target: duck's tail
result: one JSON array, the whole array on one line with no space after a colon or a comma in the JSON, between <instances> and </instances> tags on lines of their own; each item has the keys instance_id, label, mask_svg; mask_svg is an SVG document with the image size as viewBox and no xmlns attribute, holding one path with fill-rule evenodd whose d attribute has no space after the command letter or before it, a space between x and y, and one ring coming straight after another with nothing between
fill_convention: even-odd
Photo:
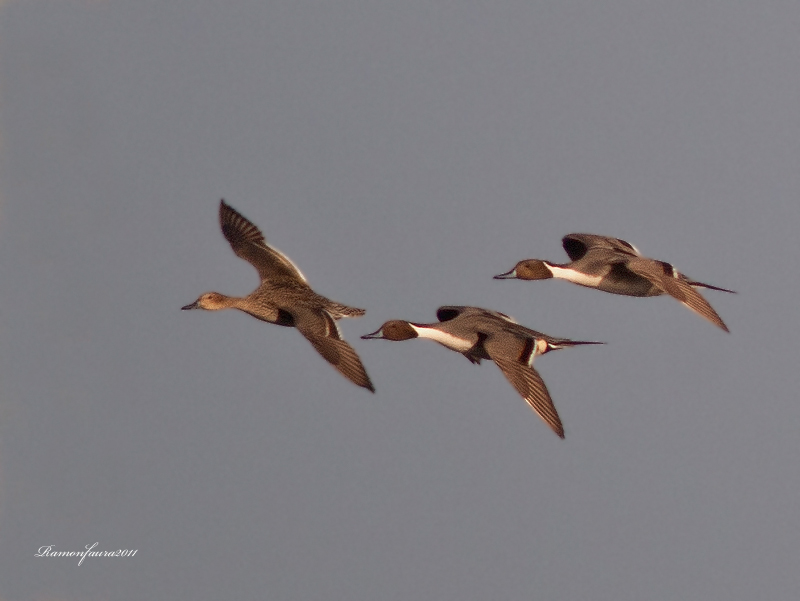
<instances>
[{"instance_id":1,"label":"duck's tail","mask_svg":"<svg viewBox=\"0 0 800 601\"><path fill-rule=\"evenodd\" d=\"M596 345L607 344L603 342L593 341L578 341L567 339L562 339L549 338L545 339L546 345L544 345L544 350L540 351L541 355L548 352L574 346L585 345Z\"/></svg>"},{"instance_id":2,"label":"duck's tail","mask_svg":"<svg viewBox=\"0 0 800 601\"><path fill-rule=\"evenodd\" d=\"M692 286L696 288L704 288L709 289L731 293L736 293L735 291L707 284L700 282L689 280L688 283Z\"/></svg>"}]
</instances>

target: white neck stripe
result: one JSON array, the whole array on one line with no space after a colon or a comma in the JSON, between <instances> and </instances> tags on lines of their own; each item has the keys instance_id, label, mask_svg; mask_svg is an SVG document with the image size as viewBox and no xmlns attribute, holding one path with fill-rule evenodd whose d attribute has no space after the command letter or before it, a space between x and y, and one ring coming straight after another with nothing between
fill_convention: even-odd
<instances>
[{"instance_id":1,"label":"white neck stripe","mask_svg":"<svg viewBox=\"0 0 800 601\"><path fill-rule=\"evenodd\" d=\"M451 349L460 352L468 351L474 345L470 341L442 331L434 328L421 327L410 325L417 333L419 337L433 340Z\"/></svg>"},{"instance_id":2,"label":"white neck stripe","mask_svg":"<svg viewBox=\"0 0 800 601\"><path fill-rule=\"evenodd\" d=\"M552 273L554 278L562 279L581 285L591 287L596 287L602 279L602 276L595 276L584 274L573 269L560 267L548 264L546 264L548 268Z\"/></svg>"}]
</instances>

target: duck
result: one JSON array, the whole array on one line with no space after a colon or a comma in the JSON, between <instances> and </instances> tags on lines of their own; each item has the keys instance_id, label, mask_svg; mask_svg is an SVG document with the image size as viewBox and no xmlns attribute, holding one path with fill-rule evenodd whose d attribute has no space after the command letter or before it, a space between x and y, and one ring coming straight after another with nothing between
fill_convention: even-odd
<instances>
[{"instance_id":1,"label":"duck","mask_svg":"<svg viewBox=\"0 0 800 601\"><path fill-rule=\"evenodd\" d=\"M464 355L472 364L480 364L483 359L493 361L516 390L547 425L561 438L565 437L563 425L546 386L538 372L533 366L535 357L553 351L573 346L604 344L596 341L578 341L550 336L523 326L507 315L496 311L470 306L440 306L436 313L439 323L417 323L401 320L389 320L376 331L362 336L363 339L380 339L399 341L417 338L427 338Z\"/></svg>"},{"instance_id":2,"label":"duck","mask_svg":"<svg viewBox=\"0 0 800 601\"><path fill-rule=\"evenodd\" d=\"M315 292L301 271L286 255L267 243L260 229L222 199L219 206L219 220L222 232L235 254L252 265L256 269L261 281L259 286L246 297L234 297L215 292L205 292L196 301L180 308L184 310L210 310L237 309L265 322L298 329L324 359L353 383L374 393L375 389L356 351L343 339L336 321L344 317L358 317L365 314L365 310L335 302Z\"/></svg>"},{"instance_id":3,"label":"duck","mask_svg":"<svg viewBox=\"0 0 800 601\"><path fill-rule=\"evenodd\" d=\"M518 262L512 270L495 276L494 279L540 280L554 278L566 280L579 285L615 294L638 297L669 295L726 332L730 331L719 315L696 289L703 288L730 293L734 291L693 280L680 272L670 263L642 256L636 247L622 239L592 234L574 233L563 237L562 245L572 262L563 264L537 259L527 259Z\"/></svg>"}]
</instances>

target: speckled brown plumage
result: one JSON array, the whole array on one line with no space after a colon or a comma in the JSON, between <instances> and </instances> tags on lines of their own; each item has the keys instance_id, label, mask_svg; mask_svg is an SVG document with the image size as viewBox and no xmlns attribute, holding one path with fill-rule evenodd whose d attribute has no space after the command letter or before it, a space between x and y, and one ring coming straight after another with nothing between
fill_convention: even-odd
<instances>
[{"instance_id":1,"label":"speckled brown plumage","mask_svg":"<svg viewBox=\"0 0 800 601\"><path fill-rule=\"evenodd\" d=\"M260 286L246 297L232 297L213 292L203 294L193 303L181 308L185 310L194 309L219 310L229 308L241 310L263 321L297 329L329 363L355 384L374 392L374 388L359 357L353 348L343 339L335 321L343 317L355 317L363 315L366 311L335 302L313 291L302 273L287 256L267 244L260 229L222 200L220 204L219 219L222 232L236 255L252 264L257 271L261 280Z\"/></svg>"}]
</instances>

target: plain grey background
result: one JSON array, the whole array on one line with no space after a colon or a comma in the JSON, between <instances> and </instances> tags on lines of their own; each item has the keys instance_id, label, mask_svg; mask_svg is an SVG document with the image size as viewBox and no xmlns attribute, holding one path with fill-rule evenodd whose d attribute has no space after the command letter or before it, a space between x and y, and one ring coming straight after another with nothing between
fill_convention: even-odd
<instances>
[{"instance_id":1,"label":"plain grey background","mask_svg":"<svg viewBox=\"0 0 800 601\"><path fill-rule=\"evenodd\" d=\"M0 11L0 593L2 601L219 599L332 600L794 600L800 590L800 370L797 366L800 196L800 7L793 1L415 1L6 0ZM219 230L216 210L222 197L262 228L267 240L291 256L322 295L368 310L365 317L340 322L377 386L374 396L343 379L295 331L261 323L239 312L180 312L204 290L243 296L257 285L255 270L234 256ZM607 341L607 346L563 350L536 361L565 424L566 440L559 440L522 401L491 362L478 367L430 341L391 343L358 339L393 317L429 323L441 304L471 304L508 312L524 324L556 336ZM575 230L618 236L702 281L737 290L740 294L705 293L732 331L729 336L669 298L627 299L559 282L495 282L492 277L528 257L565 261L560 237ZM40 545L78 551L97 540L100 550L139 549L130 559L35 558Z\"/></svg>"}]
</instances>

